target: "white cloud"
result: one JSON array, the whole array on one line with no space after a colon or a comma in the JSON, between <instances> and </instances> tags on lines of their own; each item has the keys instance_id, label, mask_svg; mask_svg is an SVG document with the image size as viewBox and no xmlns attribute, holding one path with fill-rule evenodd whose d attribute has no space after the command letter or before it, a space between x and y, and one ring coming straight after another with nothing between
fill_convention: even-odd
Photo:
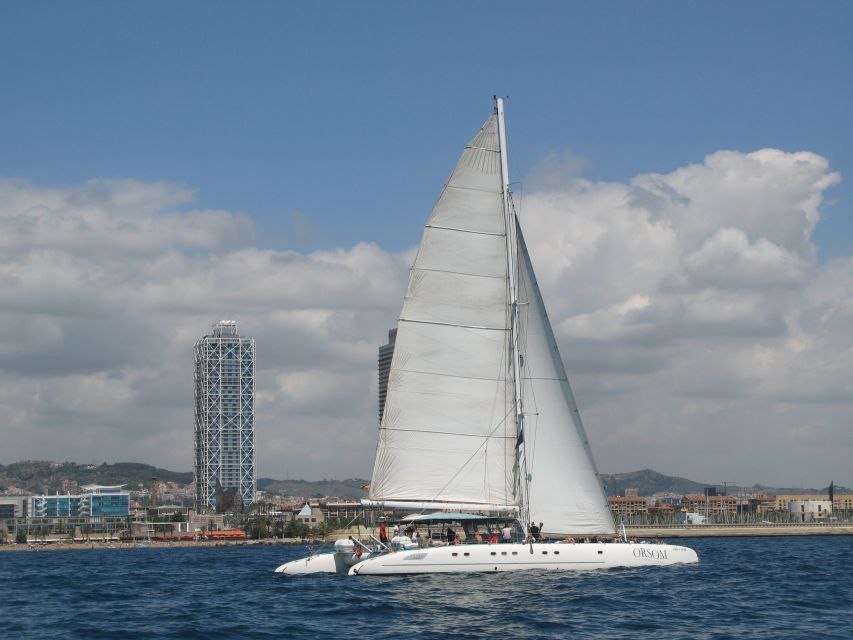
<instances>
[{"instance_id":1,"label":"white cloud","mask_svg":"<svg viewBox=\"0 0 853 640\"><path fill-rule=\"evenodd\" d=\"M343 449L327 449L330 434L362 433L376 427L375 383L371 374L377 344L394 318L407 273L406 259L369 244L309 254L253 249L251 220L245 215L192 209L192 192L181 185L100 180L66 188L42 188L17 181L0 181L0 376L3 381L0 404L6 419L0 423L4 462L31 456L82 460L143 460L187 470L192 462L191 364L193 343L219 318L236 318L240 330L258 341L259 399L259 435L287 446L280 450L260 442L259 462L268 475L283 472L284 461L317 459L314 449L329 451L317 466L293 464L291 470L308 476L364 473L369 458L334 459ZM291 434L283 439L269 430L273 424Z\"/></svg>"},{"instance_id":2,"label":"white cloud","mask_svg":"<svg viewBox=\"0 0 853 640\"><path fill-rule=\"evenodd\" d=\"M846 420L853 400L853 256L818 265L811 237L826 189L840 180L819 155L766 149L747 154L725 151L670 173L639 175L628 184L591 182L576 175L583 164L572 156L556 155L539 166L538 191L525 193L521 223L600 466L607 472L650 467L711 482L725 480L825 484L831 478L853 485L848 468L852 445ZM376 432L376 350L398 315L412 253L393 254L370 242L306 254L255 248L251 218L237 212L193 210L193 190L174 184L98 180L70 187L51 188L0 180L0 433L4 461L34 457L85 460L138 460L189 470L192 456L191 349L216 319L231 318L258 343L258 456L261 475L306 477L364 475L370 472Z\"/></svg>"},{"instance_id":3,"label":"white cloud","mask_svg":"<svg viewBox=\"0 0 853 640\"><path fill-rule=\"evenodd\" d=\"M750 154L722 151L672 173L639 175L628 184L596 183L578 179L552 191L525 196L524 227L534 260L599 461L608 472L650 466L713 482L724 480L826 484L833 474L849 478L849 427L845 422L853 403L853 323L849 322L853 299L853 261L847 257L819 266L811 235L818 221L825 190L841 179L819 155L765 149ZM805 455L802 448L806 433L814 436Z\"/></svg>"},{"instance_id":4,"label":"white cloud","mask_svg":"<svg viewBox=\"0 0 853 640\"><path fill-rule=\"evenodd\" d=\"M684 267L693 285L732 289L745 288L762 288L770 286L795 286L801 282L809 265L806 260L762 237L751 243L743 229L722 228L705 241L699 249L684 257Z\"/></svg>"}]
</instances>

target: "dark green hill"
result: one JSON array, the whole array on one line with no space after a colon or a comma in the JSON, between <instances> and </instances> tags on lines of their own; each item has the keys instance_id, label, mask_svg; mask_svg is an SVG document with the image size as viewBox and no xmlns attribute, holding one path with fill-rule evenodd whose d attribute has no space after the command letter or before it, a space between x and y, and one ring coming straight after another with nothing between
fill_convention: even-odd
<instances>
[{"instance_id":1,"label":"dark green hill","mask_svg":"<svg viewBox=\"0 0 853 640\"><path fill-rule=\"evenodd\" d=\"M617 474L601 474L607 496L623 495L626 488L636 488L640 496L648 496L658 493L671 493L684 495L691 494L699 494L703 493L704 488L712 485L704 484L679 477L667 476L649 469Z\"/></svg>"},{"instance_id":2,"label":"dark green hill","mask_svg":"<svg viewBox=\"0 0 853 640\"><path fill-rule=\"evenodd\" d=\"M770 495L776 495L810 493L824 493L828 492L828 487L818 489L810 488L782 488L759 485L744 487L729 484L725 487L718 484L697 482L680 477L663 475L653 470L647 469L638 471L616 474L601 474L606 493L611 496L624 495L625 488L637 488L639 496L650 496L656 493L669 493L685 495L702 495L706 487L715 487L721 495L724 491L732 495L739 494L742 490L751 493L764 493ZM848 493L851 489L836 484L835 489L836 493Z\"/></svg>"},{"instance_id":3,"label":"dark green hill","mask_svg":"<svg viewBox=\"0 0 853 640\"><path fill-rule=\"evenodd\" d=\"M362 479L330 480L311 481L299 480L276 480L268 478L259 478L257 483L258 489L279 495L303 496L320 498L326 496L332 496L357 500L366 496L367 492L361 488L368 482Z\"/></svg>"},{"instance_id":4,"label":"dark green hill","mask_svg":"<svg viewBox=\"0 0 853 640\"><path fill-rule=\"evenodd\" d=\"M151 478L156 477L162 482L172 482L182 485L190 484L193 478L192 472L176 472L140 463L125 462L99 465L70 462L59 463L48 461L22 461L0 467L0 491L13 485L30 493L50 493L62 490L63 480L74 481L80 486L87 484L113 485L124 484L129 489L136 489L150 486Z\"/></svg>"},{"instance_id":5,"label":"dark green hill","mask_svg":"<svg viewBox=\"0 0 853 640\"><path fill-rule=\"evenodd\" d=\"M44 461L24 461L0 466L0 493L13 486L24 492L34 494L51 493L62 490L63 480L75 481L79 486L87 484L115 485L122 484L131 490L150 487L151 477L157 477L159 481L187 485L193 481L193 472L176 472L140 463L125 462L99 465ZM658 493L689 494L701 494L706 486L714 486L679 477L668 476L648 469L626 473L601 475L607 495L623 495L626 488L636 488L639 495L648 496ZM259 478L258 489L279 495L317 497L333 496L342 498L359 499L367 495L362 487L367 481L362 479L328 480L312 481ZM825 488L817 490L811 489L777 488L756 485L745 490L773 494L827 492ZM836 493L850 492L845 486L835 486ZM729 493L739 492L740 488L729 485Z\"/></svg>"}]
</instances>

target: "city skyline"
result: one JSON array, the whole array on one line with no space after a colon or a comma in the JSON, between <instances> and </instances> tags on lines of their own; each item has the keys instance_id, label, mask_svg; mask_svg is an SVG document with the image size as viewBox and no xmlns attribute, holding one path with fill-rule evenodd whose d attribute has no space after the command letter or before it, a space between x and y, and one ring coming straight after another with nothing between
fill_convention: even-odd
<instances>
[{"instance_id":1,"label":"city skyline","mask_svg":"<svg viewBox=\"0 0 853 640\"><path fill-rule=\"evenodd\" d=\"M0 73L12 91L0 107L0 330L0 439L5 463L23 459L138 460L169 468L191 469L192 377L186 366L201 327L231 316L264 347L257 391L258 474L270 477L365 476L376 448L377 350L398 316L413 255L429 213L461 147L487 116L493 93L507 95L509 151L521 218L559 344L600 471L653 468L675 476L787 486L853 485L849 417L853 412L853 191L851 6L773 2L706 6L554 3L403 6L379 2L360 6L258 5L253 13L189 3L166 10L131 6L17 6L0 27ZM512 51L497 51L494 34L511 32Z\"/></svg>"}]
</instances>

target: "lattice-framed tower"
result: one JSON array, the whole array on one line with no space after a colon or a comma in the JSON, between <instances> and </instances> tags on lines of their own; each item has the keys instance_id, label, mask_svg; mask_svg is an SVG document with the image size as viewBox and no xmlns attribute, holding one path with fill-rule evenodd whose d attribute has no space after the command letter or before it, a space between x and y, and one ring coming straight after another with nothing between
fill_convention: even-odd
<instances>
[{"instance_id":1,"label":"lattice-framed tower","mask_svg":"<svg viewBox=\"0 0 853 640\"><path fill-rule=\"evenodd\" d=\"M255 340L238 335L236 321L222 321L213 326L213 333L202 338L196 343L194 351L195 425L195 462L196 508L199 512L215 510L217 505L217 482L223 491L235 488L245 507L253 502L256 488L255 439L254 429L255 421L254 403L255 397Z\"/></svg>"}]
</instances>

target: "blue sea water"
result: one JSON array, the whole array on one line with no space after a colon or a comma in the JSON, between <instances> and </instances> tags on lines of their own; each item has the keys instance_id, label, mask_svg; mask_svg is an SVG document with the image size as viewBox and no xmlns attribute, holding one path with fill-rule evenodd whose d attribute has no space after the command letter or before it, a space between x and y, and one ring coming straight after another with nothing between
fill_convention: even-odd
<instances>
[{"instance_id":1,"label":"blue sea water","mask_svg":"<svg viewBox=\"0 0 853 640\"><path fill-rule=\"evenodd\" d=\"M700 557L700 565L571 573L522 572L516 573L386 577L319 575L297 577L272 573L277 564L305 555L306 547L245 546L216 548L112 549L0 553L0 638L284 638L297 637L394 638L635 638L853 638L853 537L801 537L797 538L708 538L689 541Z\"/></svg>"}]
</instances>

